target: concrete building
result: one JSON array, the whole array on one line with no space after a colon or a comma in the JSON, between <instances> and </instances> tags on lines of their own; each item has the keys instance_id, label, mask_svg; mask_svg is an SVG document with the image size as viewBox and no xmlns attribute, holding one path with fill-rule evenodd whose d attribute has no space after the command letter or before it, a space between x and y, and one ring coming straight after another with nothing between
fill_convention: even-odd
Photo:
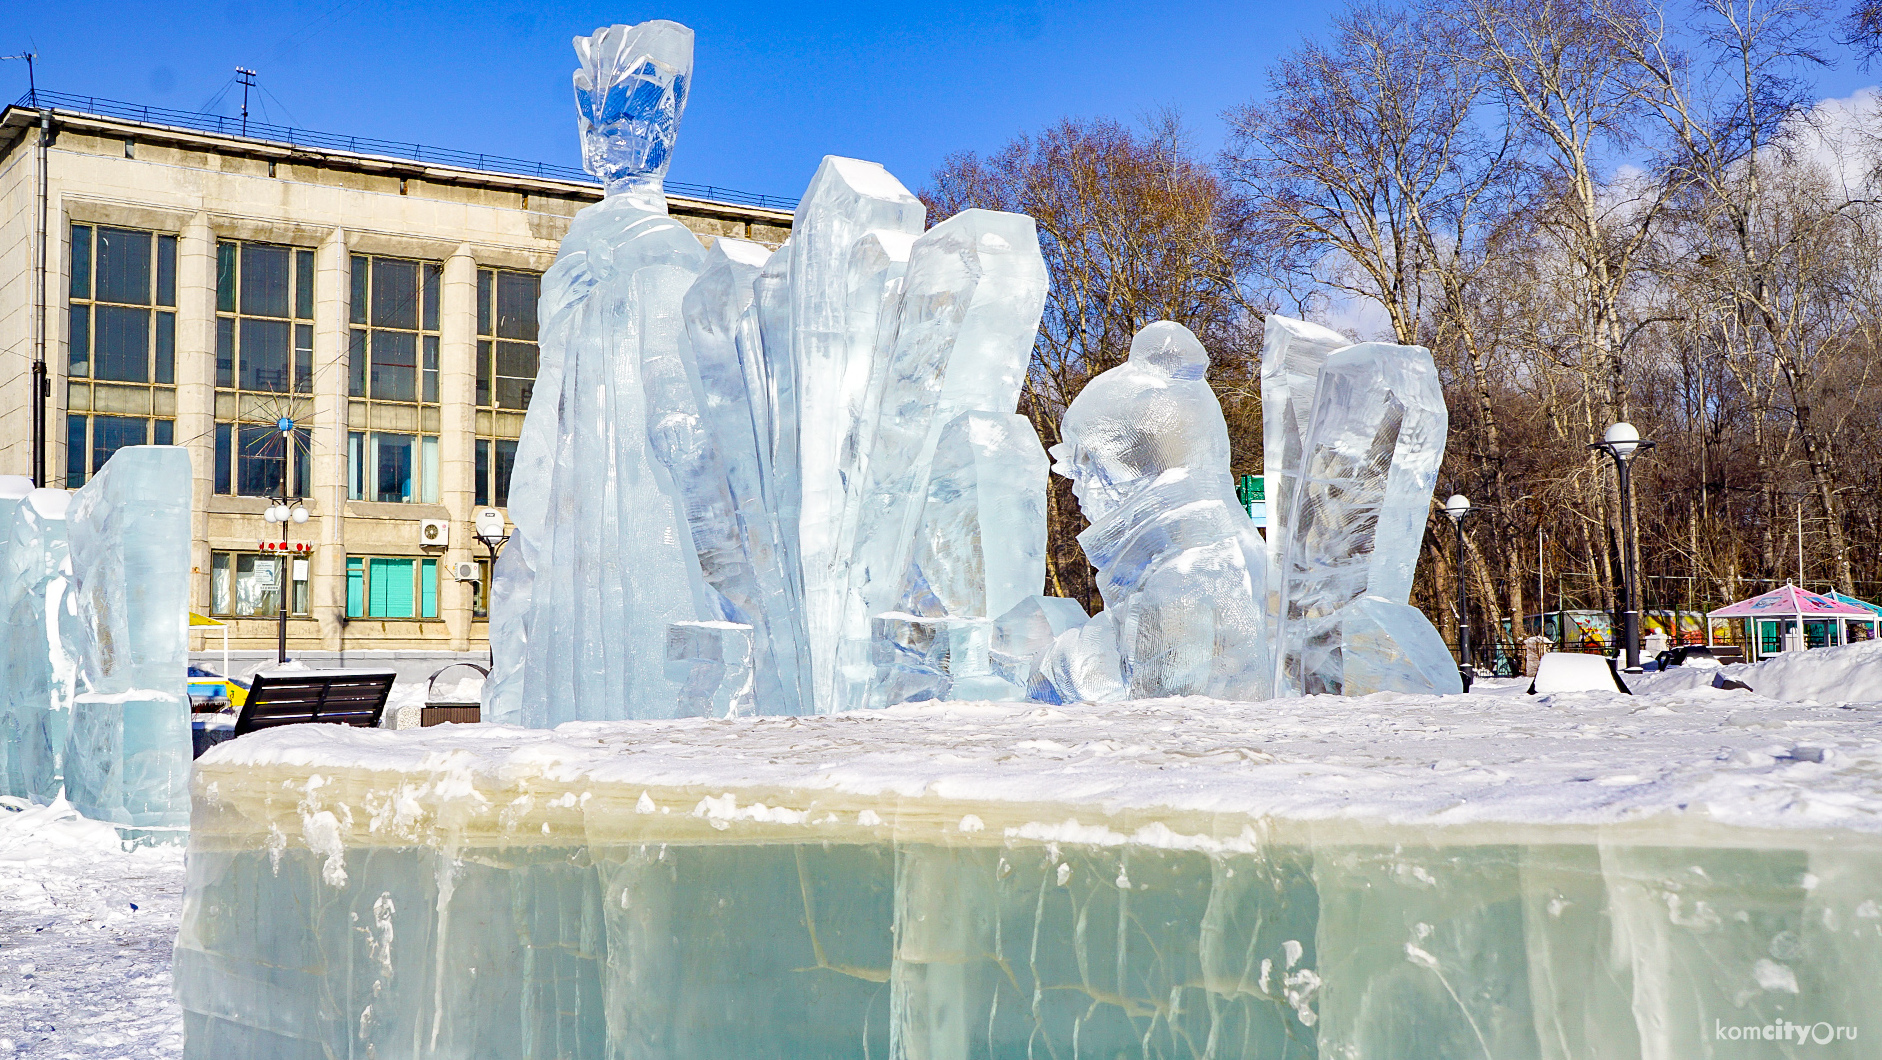
<instances>
[{"instance_id":1,"label":"concrete building","mask_svg":"<svg viewBox=\"0 0 1882 1060\"><path fill-rule=\"evenodd\" d=\"M537 287L575 213L601 196L582 173L503 160L309 133L42 92L0 114L0 474L33 475L32 366L42 327L48 378L45 449L49 486L78 487L119 446L146 442L187 446L194 465L192 610L228 622L233 648L272 649L285 589L290 653L314 656L361 651L477 652L485 646L486 551L471 532L476 510L506 504L510 462L535 374ZM788 235L793 202L669 185L671 212L706 241L725 234L775 246ZM310 518L300 523L270 524L262 514L280 496L299 498ZM45 223L42 318L36 288L42 194ZM193 650L221 647L217 631L193 636Z\"/></svg>"}]
</instances>

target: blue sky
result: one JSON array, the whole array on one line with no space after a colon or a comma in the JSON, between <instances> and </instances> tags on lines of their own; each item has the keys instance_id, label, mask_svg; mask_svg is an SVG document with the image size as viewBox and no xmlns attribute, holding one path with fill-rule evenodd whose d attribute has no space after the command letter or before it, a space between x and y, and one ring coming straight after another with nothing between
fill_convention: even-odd
<instances>
[{"instance_id":1,"label":"blue sky","mask_svg":"<svg viewBox=\"0 0 1882 1060\"><path fill-rule=\"evenodd\" d=\"M1266 63L1304 37L1323 32L1334 3L1043 3L805 4L586 2L443 3L430 0L319 0L312 2L95 3L88 0L18 0L0 5L0 54L37 47L42 88L196 110L227 84L237 64L259 69L267 118L280 124L576 165L569 38L604 24L665 16L697 31L696 82L671 176L676 180L786 196L798 195L822 154L837 153L881 161L913 188L951 151L986 150L1066 116L1106 116L1128 121L1166 104L1184 112L1205 151L1221 143L1220 113L1260 92ZM1822 96L1840 96L1876 80L1847 61L1820 77ZM23 63L0 64L0 96L12 99L26 88Z\"/></svg>"}]
</instances>

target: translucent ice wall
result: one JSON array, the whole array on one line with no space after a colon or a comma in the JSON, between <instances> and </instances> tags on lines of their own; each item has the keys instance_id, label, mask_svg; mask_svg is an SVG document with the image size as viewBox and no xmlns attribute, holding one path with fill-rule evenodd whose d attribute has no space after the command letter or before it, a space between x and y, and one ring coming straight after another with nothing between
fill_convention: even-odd
<instances>
[{"instance_id":1,"label":"translucent ice wall","mask_svg":"<svg viewBox=\"0 0 1882 1060\"><path fill-rule=\"evenodd\" d=\"M1285 524L1276 683L1282 694L1462 691L1441 640L1422 613L1406 605L1446 437L1448 417L1434 361L1423 348L1364 342L1329 354L1319 371L1299 474ZM1355 654L1368 655L1349 674L1346 659ZM1374 601L1354 610L1363 597Z\"/></svg>"},{"instance_id":2,"label":"translucent ice wall","mask_svg":"<svg viewBox=\"0 0 1882 1060\"><path fill-rule=\"evenodd\" d=\"M1089 627L1062 634L1044 662L1059 701L1200 694L1229 699L1265 699L1271 686L1265 595L1266 548L1233 492L1227 430L1218 402L1205 377L1209 359L1193 333L1167 320L1149 325L1135 336L1127 362L1092 378L1067 410L1060 429L1064 441L1053 449L1054 470L1070 478L1081 509L1091 524L1078 539L1093 567L1107 608Z\"/></svg>"},{"instance_id":3,"label":"translucent ice wall","mask_svg":"<svg viewBox=\"0 0 1882 1060\"><path fill-rule=\"evenodd\" d=\"M67 520L78 617L84 640L84 691L75 697L63 759L66 797L86 816L134 827L171 828L188 826L188 783L192 753L187 692L187 629L190 546L191 465L187 450L171 446L135 446L120 449L73 497Z\"/></svg>"},{"instance_id":4,"label":"translucent ice wall","mask_svg":"<svg viewBox=\"0 0 1882 1060\"><path fill-rule=\"evenodd\" d=\"M47 804L57 798L62 781L60 761L79 680L83 647L73 595L66 520L71 495L63 490L32 488L30 479L8 476L0 480L0 630L0 777L0 793Z\"/></svg>"},{"instance_id":5,"label":"translucent ice wall","mask_svg":"<svg viewBox=\"0 0 1882 1060\"><path fill-rule=\"evenodd\" d=\"M954 772L912 764L884 719L794 719L770 733L704 721L652 731L565 730L538 743L466 734L401 748L385 733L343 733L319 748L269 734L245 751L237 740L202 759L185 906L173 964L189 1056L793 1057L1476 1058L1868 1057L1865 1021L1882 1006L1882 936L1874 930L1882 843L1854 816L1804 827L1739 826L1702 808L1597 815L1602 823L1569 823L1536 785L1589 809L1676 783L1744 808L1778 804L1706 780L1717 742L1679 758L1671 779L1578 801L1573 770L1538 779L1517 754L1553 734L1570 750L1587 736L1533 717L1522 748L1489 762L1517 815L1437 826L1456 806L1416 792L1472 771L1453 762L1350 776L1338 760L1262 764L1240 728L1209 737L1221 711L1132 703L1070 741L1048 710L972 708L983 744L929 746L962 755ZM1276 769L1271 810L1345 783L1357 811L1307 818L1244 811L1239 784ZM1764 1028L1789 1024L1828 1035L1784 1050ZM725 769L727 739L764 748ZM1382 820L1365 805L1426 806Z\"/></svg>"}]
</instances>

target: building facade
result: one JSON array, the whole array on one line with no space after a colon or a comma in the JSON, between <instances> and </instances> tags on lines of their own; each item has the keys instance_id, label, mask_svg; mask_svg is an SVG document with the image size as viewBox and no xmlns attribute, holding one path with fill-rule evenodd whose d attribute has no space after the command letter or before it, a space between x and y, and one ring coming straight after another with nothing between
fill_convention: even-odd
<instances>
[{"instance_id":1,"label":"building facade","mask_svg":"<svg viewBox=\"0 0 1882 1060\"><path fill-rule=\"evenodd\" d=\"M599 186L568 173L509 174L500 160L454 156L449 165L308 142L309 134L222 131L213 117L139 111L44 94L0 114L0 474L33 475L33 363L41 320L48 377L45 428L47 485L77 488L121 445L170 444L188 447L194 469L192 610L227 623L234 649L273 647L280 607L287 606L290 652L385 650L470 652L486 644L487 551L472 533L475 512L507 505L510 466L536 371L538 287L576 211L600 198ZM670 194L670 211L706 243L723 234L775 246L789 236L790 203L745 204ZM306 522L269 523L263 514L282 499L306 509ZM221 634L192 631L192 650L221 646ZM39 309L39 229L44 204L43 318Z\"/></svg>"}]
</instances>

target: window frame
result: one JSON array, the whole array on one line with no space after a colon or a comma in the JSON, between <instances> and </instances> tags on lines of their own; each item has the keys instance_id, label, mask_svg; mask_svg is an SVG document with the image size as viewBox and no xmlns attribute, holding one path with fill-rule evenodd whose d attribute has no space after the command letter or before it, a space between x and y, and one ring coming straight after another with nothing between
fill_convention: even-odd
<instances>
[{"instance_id":1,"label":"window frame","mask_svg":"<svg viewBox=\"0 0 1882 1060\"><path fill-rule=\"evenodd\" d=\"M278 602L268 610L243 613L238 610L237 581L242 575L238 568L241 559L252 560L250 574L265 561L274 561L276 588L270 591L277 602L281 593L280 586L291 579L288 589L288 618L311 618L311 555L263 552L252 550L219 550L212 550L209 576L209 614L216 618L279 620L280 615ZM308 578L292 579L293 565L297 561L309 563Z\"/></svg>"},{"instance_id":2,"label":"window frame","mask_svg":"<svg viewBox=\"0 0 1882 1060\"><path fill-rule=\"evenodd\" d=\"M390 556L363 554L348 554L345 568L346 590L345 614L348 620L397 621L439 621L439 558L432 556ZM376 580L391 576L398 565L407 565L410 581L408 603L413 614L372 614ZM398 591L395 584L386 588L387 594ZM390 599L389 595L381 594L380 599Z\"/></svg>"},{"instance_id":3,"label":"window frame","mask_svg":"<svg viewBox=\"0 0 1882 1060\"><path fill-rule=\"evenodd\" d=\"M75 220L66 223L66 447L65 487L76 490L100 470L119 447L142 444L175 444L177 281L178 234L173 232ZM142 313L142 378L120 379L100 375L100 316L122 317ZM108 237L103 233L118 233L145 239L142 301L105 296ZM100 427L121 428L133 423L141 424L141 440L124 441L104 451L99 450ZM119 411L127 398L145 411Z\"/></svg>"}]
</instances>

